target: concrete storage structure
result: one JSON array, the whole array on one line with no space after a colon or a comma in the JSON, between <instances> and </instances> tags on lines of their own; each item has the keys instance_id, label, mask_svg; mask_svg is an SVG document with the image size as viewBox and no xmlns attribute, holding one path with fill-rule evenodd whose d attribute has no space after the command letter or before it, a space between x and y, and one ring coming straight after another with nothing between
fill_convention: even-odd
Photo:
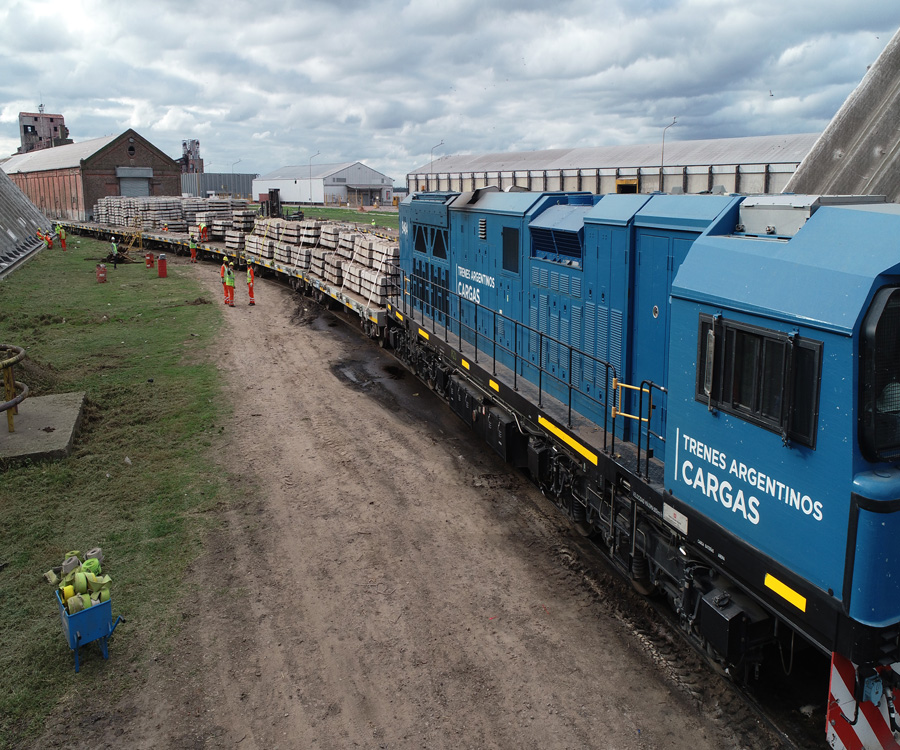
<instances>
[{"instance_id":1,"label":"concrete storage structure","mask_svg":"<svg viewBox=\"0 0 900 750\"><path fill-rule=\"evenodd\" d=\"M15 156L2 163L0 167L36 206L48 217L81 221L90 220L93 207L100 197L121 195L135 197L146 196L181 195L181 169L178 163L130 128L120 135L100 138Z\"/></svg>"},{"instance_id":2,"label":"concrete storage structure","mask_svg":"<svg viewBox=\"0 0 900 750\"><path fill-rule=\"evenodd\" d=\"M889 201L900 203L900 137L896 128L900 112L900 32L898 31L842 106L790 180L786 190L790 192L805 193L869 195L885 195Z\"/></svg>"},{"instance_id":3,"label":"concrete storage structure","mask_svg":"<svg viewBox=\"0 0 900 750\"><path fill-rule=\"evenodd\" d=\"M817 139L819 134L803 134L666 142L663 151L662 142L641 145L562 149L527 152L479 154L438 158L406 175L409 192L456 190L462 192L493 185L503 190L518 188L530 191L586 191L596 194L670 192L696 193L713 192L719 185L724 192L762 193L780 193Z\"/></svg>"},{"instance_id":4,"label":"concrete storage structure","mask_svg":"<svg viewBox=\"0 0 900 750\"><path fill-rule=\"evenodd\" d=\"M18 258L30 252L42 244L36 237L37 230L49 231L51 222L43 216L6 174L0 171L0 275Z\"/></svg>"},{"instance_id":5,"label":"concrete storage structure","mask_svg":"<svg viewBox=\"0 0 900 750\"><path fill-rule=\"evenodd\" d=\"M333 164L285 166L253 181L253 195L260 201L267 200L269 189L279 188L281 201L289 203L316 203L360 205L372 205L377 201L380 205L389 204L393 196L393 179L359 162Z\"/></svg>"}]
</instances>

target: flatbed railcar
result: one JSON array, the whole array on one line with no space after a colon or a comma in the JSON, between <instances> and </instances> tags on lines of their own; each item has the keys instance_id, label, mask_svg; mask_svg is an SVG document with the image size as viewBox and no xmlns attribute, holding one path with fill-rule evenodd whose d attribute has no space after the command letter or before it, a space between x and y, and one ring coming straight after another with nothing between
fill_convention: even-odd
<instances>
[{"instance_id":1,"label":"flatbed railcar","mask_svg":"<svg viewBox=\"0 0 900 750\"><path fill-rule=\"evenodd\" d=\"M292 265L248 254L243 251L235 252L226 248L222 242L196 242L200 256L218 260L225 258L235 259L241 267L249 261L256 267L266 269L288 283L294 289L303 290L319 302L332 301L345 307L360 320L361 326L371 338L383 338L388 317L386 308L339 286L332 284L308 271L304 271ZM189 252L190 237L187 233L141 230L139 234L142 250L171 251L181 255ZM136 233L134 229L111 225L105 225L89 222L77 222L61 221L61 225L72 231L105 240L115 237L120 240Z\"/></svg>"},{"instance_id":2,"label":"flatbed railcar","mask_svg":"<svg viewBox=\"0 0 900 750\"><path fill-rule=\"evenodd\" d=\"M900 207L871 197L626 195L595 196L579 192L503 192L487 187L473 192L413 193L400 206L401 285L385 309L358 311L321 279L274 266L297 287L336 299L355 312L369 334L388 346L502 457L525 471L642 593L666 596L687 635L739 678L751 677L765 655L809 644L832 659L825 739L833 748L896 748L900 727L893 704L900 695L900 573L897 566L900 493Z\"/></svg>"}]
</instances>

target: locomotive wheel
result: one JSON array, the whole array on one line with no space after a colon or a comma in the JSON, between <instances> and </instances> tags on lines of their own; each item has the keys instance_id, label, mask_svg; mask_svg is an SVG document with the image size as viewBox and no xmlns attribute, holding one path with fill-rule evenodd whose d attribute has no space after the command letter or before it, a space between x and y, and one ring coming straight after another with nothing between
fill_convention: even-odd
<instances>
[{"instance_id":1,"label":"locomotive wheel","mask_svg":"<svg viewBox=\"0 0 900 750\"><path fill-rule=\"evenodd\" d=\"M577 522L577 520L574 524L576 530L581 536L586 538L591 536L593 530L591 526L585 521Z\"/></svg>"},{"instance_id":2,"label":"locomotive wheel","mask_svg":"<svg viewBox=\"0 0 900 750\"><path fill-rule=\"evenodd\" d=\"M590 536L592 532L591 524L588 522L586 509L576 499L570 498L570 505L569 514L576 529L580 535L586 538Z\"/></svg>"},{"instance_id":3,"label":"locomotive wheel","mask_svg":"<svg viewBox=\"0 0 900 750\"><path fill-rule=\"evenodd\" d=\"M632 578L631 580L631 584L635 591L643 596L649 597L655 593L655 587L652 583Z\"/></svg>"}]
</instances>

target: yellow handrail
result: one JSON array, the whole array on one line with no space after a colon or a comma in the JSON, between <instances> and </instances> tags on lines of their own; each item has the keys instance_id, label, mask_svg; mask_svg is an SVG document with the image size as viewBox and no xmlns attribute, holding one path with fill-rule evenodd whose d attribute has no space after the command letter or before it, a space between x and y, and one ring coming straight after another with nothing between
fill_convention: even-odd
<instances>
[{"instance_id":1,"label":"yellow handrail","mask_svg":"<svg viewBox=\"0 0 900 750\"><path fill-rule=\"evenodd\" d=\"M649 389L620 382L617 378L613 378L612 386L616 394L615 403L621 403L622 397L622 388L643 392L649 395L650 391ZM633 415L620 410L614 405L611 407L612 417L614 419L618 416L637 420L641 422L649 422L649 418L644 418L638 415Z\"/></svg>"}]
</instances>

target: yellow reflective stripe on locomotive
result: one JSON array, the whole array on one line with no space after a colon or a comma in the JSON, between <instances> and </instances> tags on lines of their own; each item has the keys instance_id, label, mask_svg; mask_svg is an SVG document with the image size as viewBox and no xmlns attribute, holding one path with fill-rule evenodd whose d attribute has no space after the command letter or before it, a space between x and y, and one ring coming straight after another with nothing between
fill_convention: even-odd
<instances>
[{"instance_id":1,"label":"yellow reflective stripe on locomotive","mask_svg":"<svg viewBox=\"0 0 900 750\"><path fill-rule=\"evenodd\" d=\"M806 598L770 574L766 574L764 582L765 586L779 595L802 612L806 612L806 606L807 602Z\"/></svg>"},{"instance_id":2,"label":"yellow reflective stripe on locomotive","mask_svg":"<svg viewBox=\"0 0 900 750\"><path fill-rule=\"evenodd\" d=\"M594 465L598 464L598 456L566 433L541 416L538 419L539 424L570 446L587 459Z\"/></svg>"}]
</instances>

